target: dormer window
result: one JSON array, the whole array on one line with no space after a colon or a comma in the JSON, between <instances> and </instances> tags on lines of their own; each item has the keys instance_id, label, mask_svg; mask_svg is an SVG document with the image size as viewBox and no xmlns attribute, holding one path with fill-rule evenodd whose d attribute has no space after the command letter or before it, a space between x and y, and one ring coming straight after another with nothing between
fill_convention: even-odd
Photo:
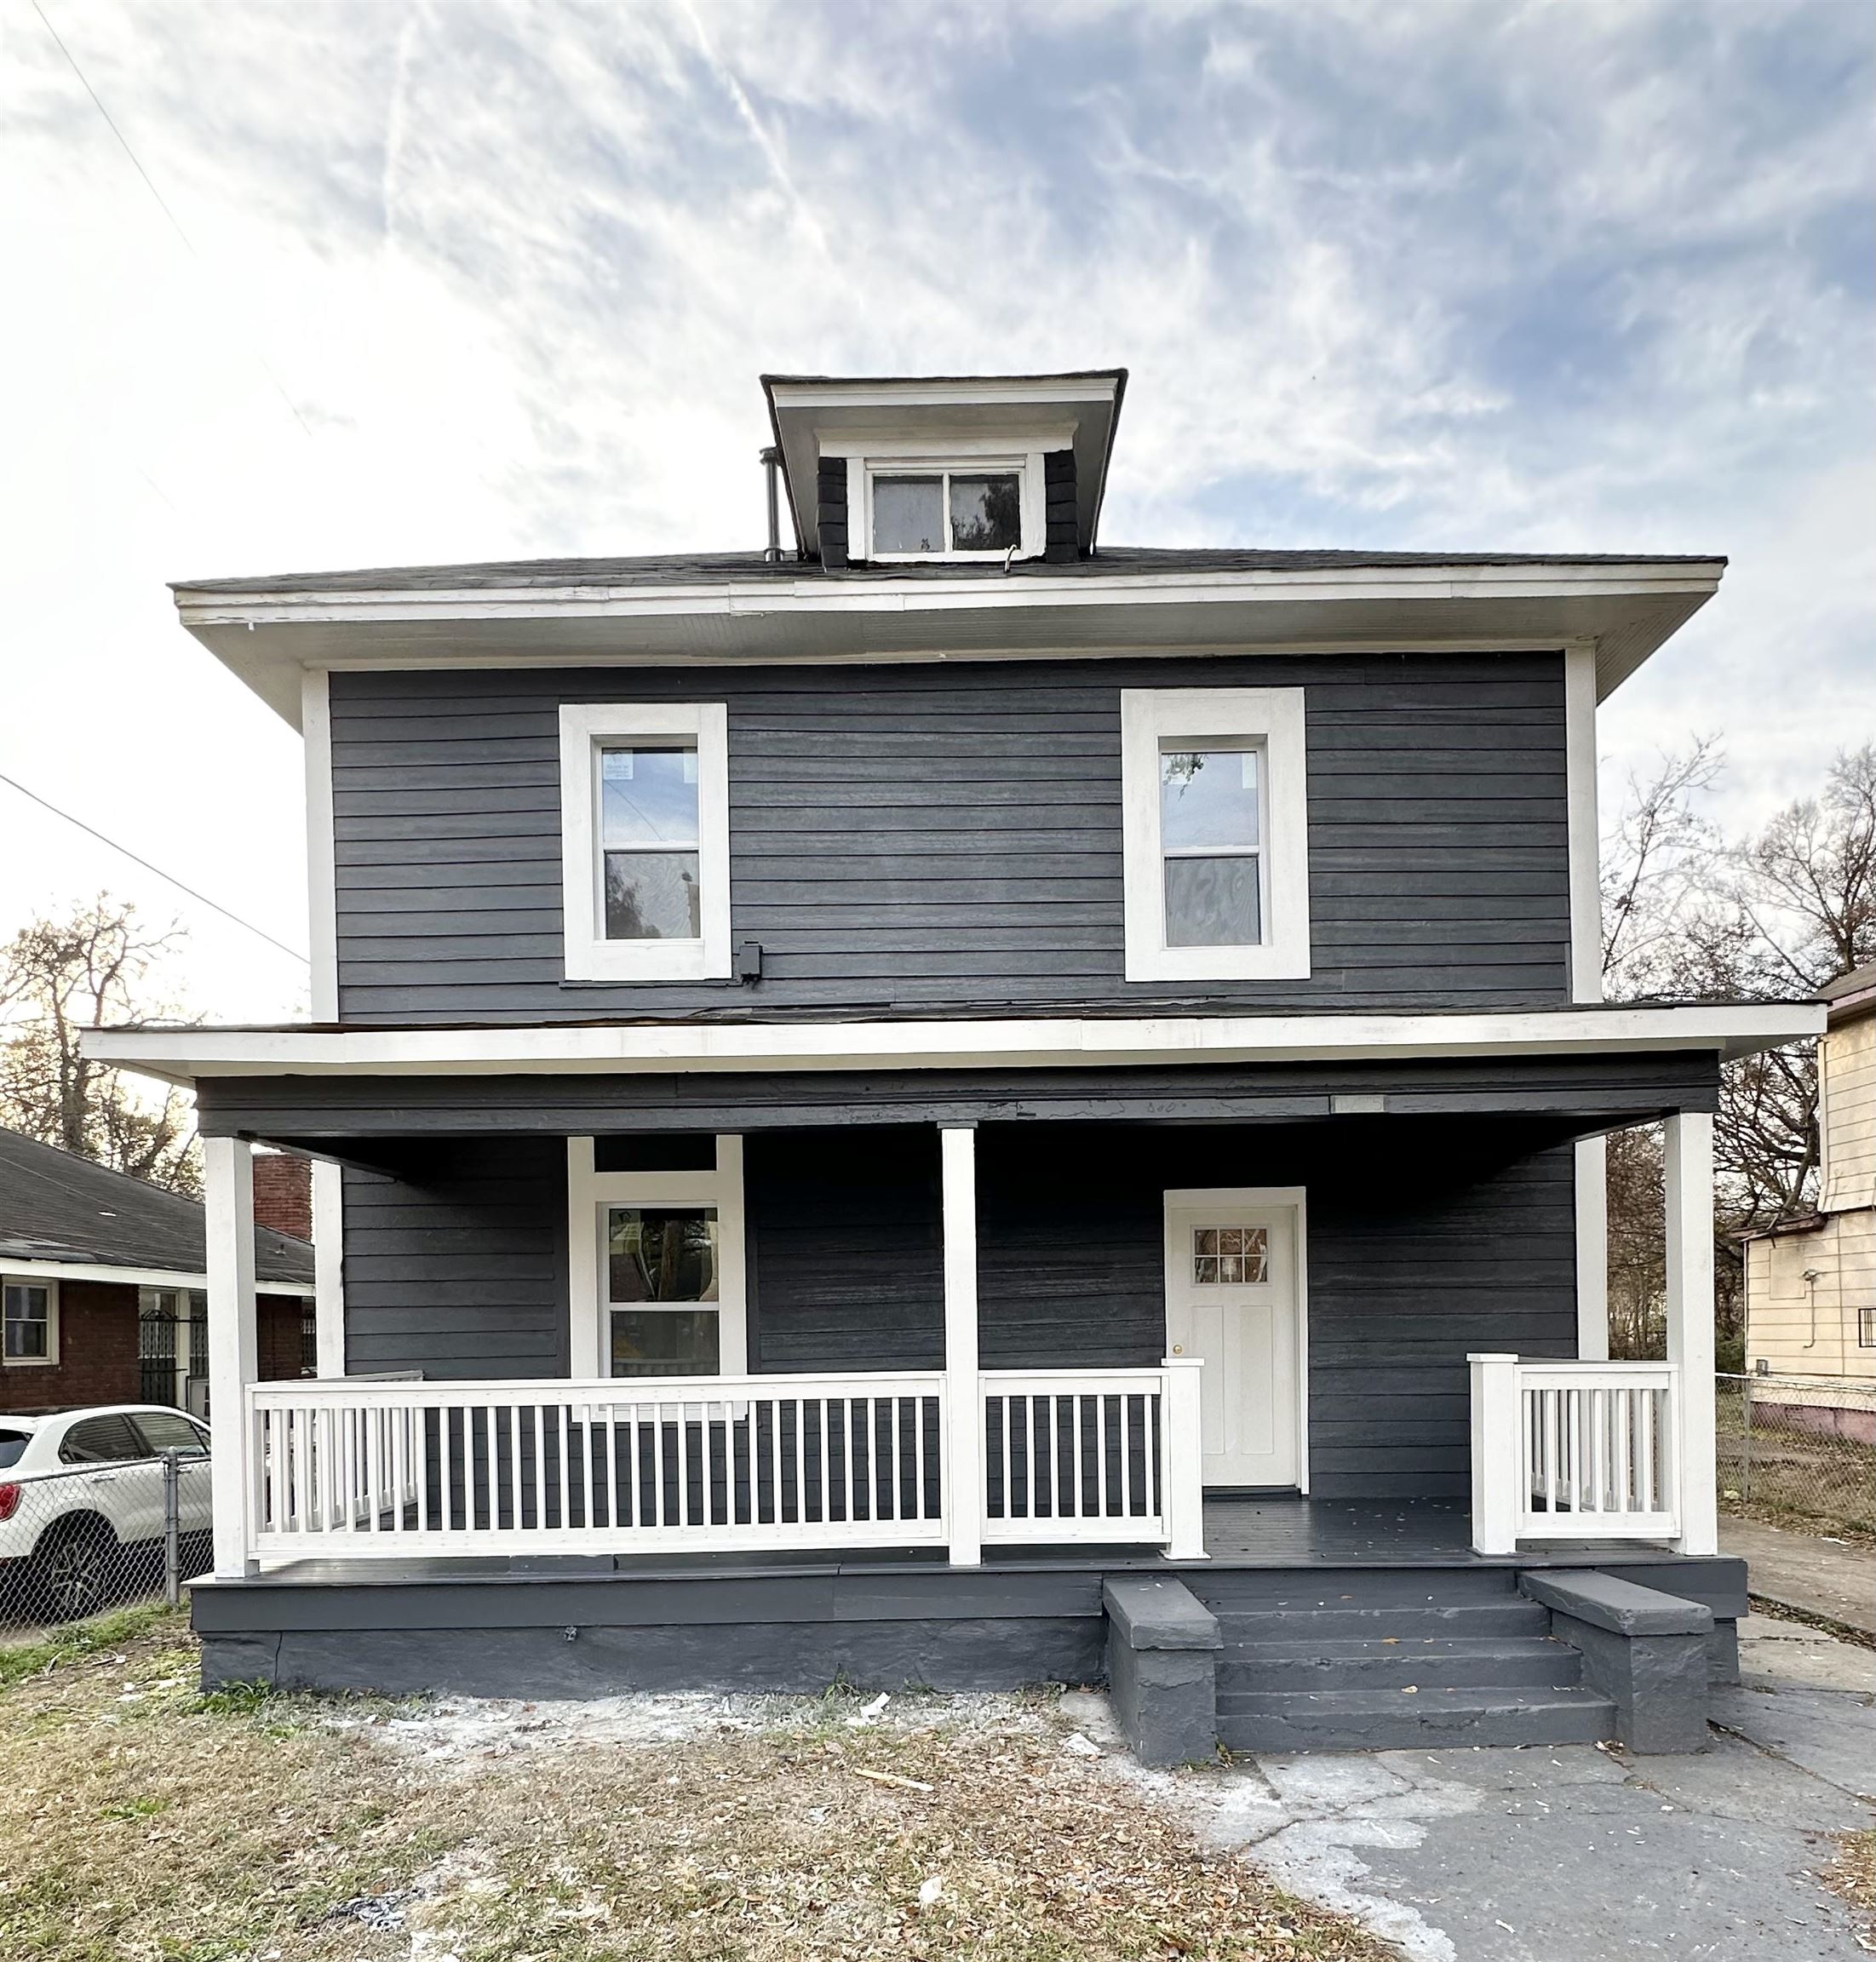
<instances>
[{"instance_id":1,"label":"dormer window","mask_svg":"<svg viewBox=\"0 0 1876 1962\"><path fill-rule=\"evenodd\" d=\"M960 471L903 472L898 468L875 468L869 472L872 506L871 556L883 559L909 557L957 557L999 554L1023 548L1022 470L990 470L976 466Z\"/></svg>"}]
</instances>

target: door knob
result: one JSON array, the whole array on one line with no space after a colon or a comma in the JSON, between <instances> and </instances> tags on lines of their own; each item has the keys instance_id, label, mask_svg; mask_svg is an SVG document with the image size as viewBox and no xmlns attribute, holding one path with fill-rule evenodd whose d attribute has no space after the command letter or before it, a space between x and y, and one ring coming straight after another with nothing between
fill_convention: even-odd
<instances>
[{"instance_id":1,"label":"door knob","mask_svg":"<svg viewBox=\"0 0 1876 1962\"><path fill-rule=\"evenodd\" d=\"M1183 1345L1173 1345L1172 1353L1175 1356L1183 1355Z\"/></svg>"}]
</instances>

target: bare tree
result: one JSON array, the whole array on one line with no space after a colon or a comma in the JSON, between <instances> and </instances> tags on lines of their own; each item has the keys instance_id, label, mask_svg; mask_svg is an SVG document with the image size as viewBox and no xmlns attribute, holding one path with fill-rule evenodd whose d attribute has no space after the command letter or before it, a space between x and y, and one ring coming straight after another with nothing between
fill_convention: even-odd
<instances>
[{"instance_id":1,"label":"bare tree","mask_svg":"<svg viewBox=\"0 0 1876 1962\"><path fill-rule=\"evenodd\" d=\"M132 905L101 896L65 919L37 919L0 949L0 1124L65 1150L192 1196L200 1191L191 1099L175 1090L156 1100L82 1054L78 1035L86 1026L155 1018L163 1007L149 997L151 972L179 938L175 930L141 932Z\"/></svg>"},{"instance_id":2,"label":"bare tree","mask_svg":"<svg viewBox=\"0 0 1876 1962\"><path fill-rule=\"evenodd\" d=\"M1724 757L1714 738L1699 737L1685 751L1664 754L1653 777L1644 780L1631 775L1626 803L1603 848L1601 875L1603 990L1610 998L1632 1000L1669 991L1690 920L1699 909L1724 847L1717 829L1696 808L1695 799L1712 789L1723 770Z\"/></svg>"}]
</instances>

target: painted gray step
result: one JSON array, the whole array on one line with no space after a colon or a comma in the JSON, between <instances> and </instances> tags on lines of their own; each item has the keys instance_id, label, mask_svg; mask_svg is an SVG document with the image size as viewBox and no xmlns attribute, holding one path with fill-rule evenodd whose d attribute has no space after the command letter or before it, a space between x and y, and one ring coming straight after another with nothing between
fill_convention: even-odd
<instances>
[{"instance_id":1,"label":"painted gray step","mask_svg":"<svg viewBox=\"0 0 1876 1962\"><path fill-rule=\"evenodd\" d=\"M1313 1649L1323 1640L1396 1638L1415 1638L1428 1636L1548 1635L1550 1613L1536 1603L1512 1596L1500 1602L1481 1602L1451 1607L1405 1606L1367 1608L1301 1606L1246 1612L1214 1609L1227 1650L1244 1642L1281 1642L1299 1650Z\"/></svg>"},{"instance_id":2,"label":"painted gray step","mask_svg":"<svg viewBox=\"0 0 1876 1962\"><path fill-rule=\"evenodd\" d=\"M1371 1687L1397 1692L1405 1684L1426 1688L1491 1689L1574 1686L1581 1681L1580 1652L1550 1638L1465 1637L1411 1638L1392 1644L1359 1639L1324 1640L1307 1648L1284 1643L1248 1643L1225 1650L1219 1658L1217 1678L1219 1694L1315 1690L1356 1690Z\"/></svg>"},{"instance_id":3,"label":"painted gray step","mask_svg":"<svg viewBox=\"0 0 1876 1962\"><path fill-rule=\"evenodd\" d=\"M1184 1571L1180 1576L1190 1592L1215 1614L1272 1609L1408 1606L1450 1606L1519 1599L1517 1571L1505 1569L1476 1568L1437 1570L1378 1569L1317 1571L1237 1569L1202 1574Z\"/></svg>"},{"instance_id":4,"label":"painted gray step","mask_svg":"<svg viewBox=\"0 0 1876 1962\"><path fill-rule=\"evenodd\" d=\"M1615 1704L1592 1691L1578 1686L1520 1694L1509 1690L1421 1691L1414 1695L1385 1691L1234 1693L1219 1697L1218 1734L1221 1743L1233 1751L1300 1752L1334 1749L1433 1748L1449 1745L1509 1746L1596 1741L1616 1735Z\"/></svg>"}]
</instances>

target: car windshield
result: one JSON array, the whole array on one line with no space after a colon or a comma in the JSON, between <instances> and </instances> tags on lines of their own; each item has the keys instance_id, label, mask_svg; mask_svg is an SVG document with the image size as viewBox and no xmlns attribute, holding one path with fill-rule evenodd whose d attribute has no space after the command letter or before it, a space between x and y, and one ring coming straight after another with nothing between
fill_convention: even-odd
<instances>
[{"instance_id":1,"label":"car windshield","mask_svg":"<svg viewBox=\"0 0 1876 1962\"><path fill-rule=\"evenodd\" d=\"M32 1435L31 1431L13 1428L0 1429L0 1469L5 1469L18 1464L30 1443Z\"/></svg>"}]
</instances>

